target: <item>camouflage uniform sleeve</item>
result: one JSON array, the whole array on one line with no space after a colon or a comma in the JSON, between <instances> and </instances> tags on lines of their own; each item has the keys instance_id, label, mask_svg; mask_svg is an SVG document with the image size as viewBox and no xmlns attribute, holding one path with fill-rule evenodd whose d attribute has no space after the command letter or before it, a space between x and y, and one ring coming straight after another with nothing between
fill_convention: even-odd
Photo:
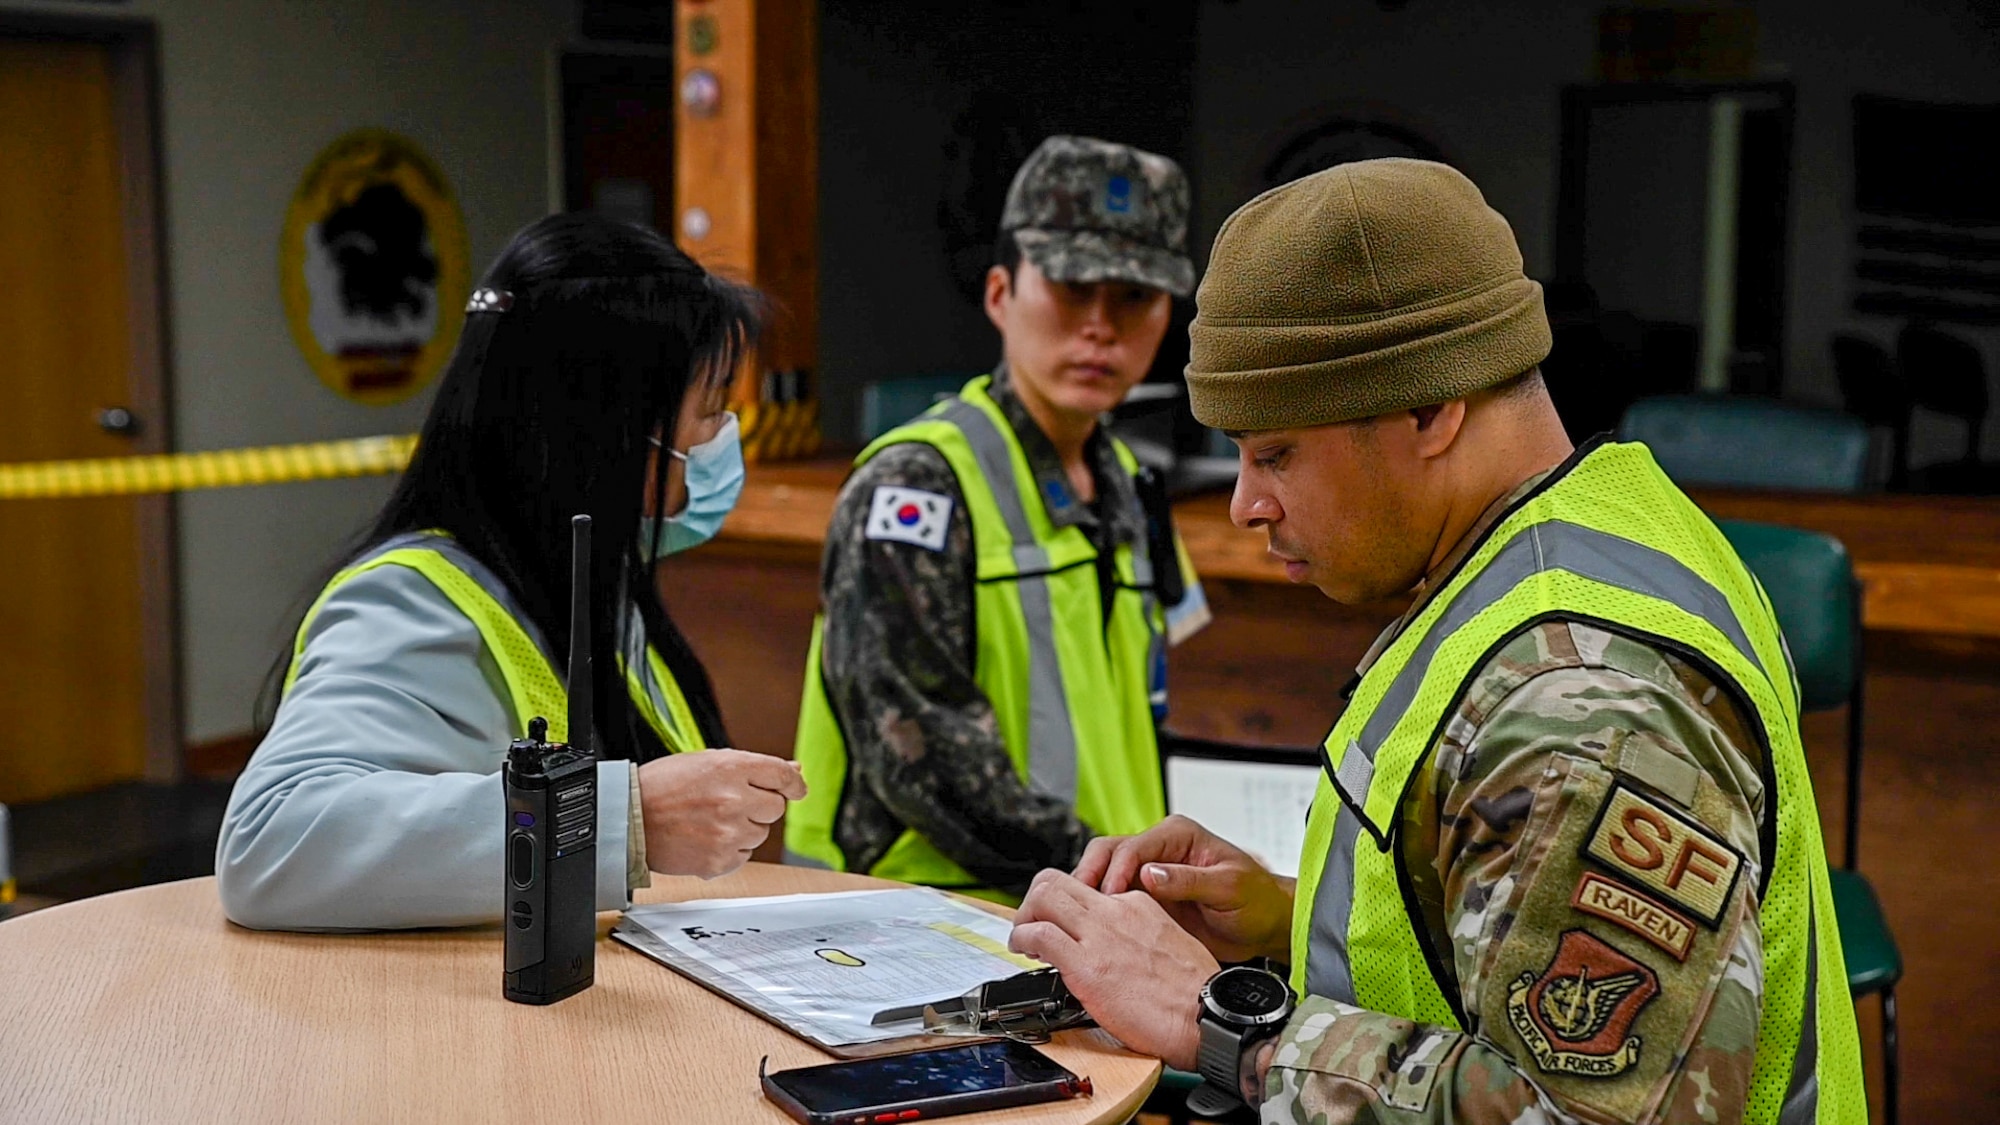
<instances>
[{"instance_id":1,"label":"camouflage uniform sleeve","mask_svg":"<svg viewBox=\"0 0 2000 1125\"><path fill-rule=\"evenodd\" d=\"M1067 802L1031 791L1017 773L989 700L975 679L974 555L970 523L954 473L942 456L926 445L909 444L886 449L857 471L843 491L829 534L822 584L826 610L822 662L828 695L845 735L860 791L844 798L835 833L844 850L873 864L906 827L917 831L966 870L992 887L1018 891L1043 867L1072 867L1091 835ZM866 520L876 489L884 485L918 489L951 497L953 504L943 549L867 536Z\"/></svg>"},{"instance_id":2,"label":"camouflage uniform sleeve","mask_svg":"<svg viewBox=\"0 0 2000 1125\"><path fill-rule=\"evenodd\" d=\"M1281 1122L1728 1122L1744 1114L1761 1005L1762 949L1757 913L1761 756L1726 696L1691 665L1597 628L1552 621L1522 635L1482 669L1403 811L1403 832L1428 827L1435 842L1431 879L1415 879L1420 901L1431 887L1454 973L1467 1031L1431 1027L1315 997L1303 1003L1279 1042L1265 1080L1264 1120Z\"/></svg>"}]
</instances>

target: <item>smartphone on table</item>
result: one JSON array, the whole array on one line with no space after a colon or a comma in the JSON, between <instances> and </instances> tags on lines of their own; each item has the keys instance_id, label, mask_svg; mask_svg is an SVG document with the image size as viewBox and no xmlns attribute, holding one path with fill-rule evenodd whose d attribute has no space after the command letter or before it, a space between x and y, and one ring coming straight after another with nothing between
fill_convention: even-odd
<instances>
[{"instance_id":1,"label":"smartphone on table","mask_svg":"<svg viewBox=\"0 0 2000 1125\"><path fill-rule=\"evenodd\" d=\"M764 1095L804 1125L884 1125L1090 1095L1090 1078L1081 1078L1031 1046L1010 1040L1000 1040L768 1073L759 1065Z\"/></svg>"}]
</instances>

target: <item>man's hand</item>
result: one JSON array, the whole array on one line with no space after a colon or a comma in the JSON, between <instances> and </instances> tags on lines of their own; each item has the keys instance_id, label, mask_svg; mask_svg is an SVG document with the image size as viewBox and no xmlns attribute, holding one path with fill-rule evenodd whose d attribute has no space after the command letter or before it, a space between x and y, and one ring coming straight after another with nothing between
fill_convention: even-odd
<instances>
[{"instance_id":1,"label":"man's hand","mask_svg":"<svg viewBox=\"0 0 2000 1125\"><path fill-rule=\"evenodd\" d=\"M1107 896L1056 870L1038 873L1016 916L1009 947L1057 967L1066 985L1096 1021L1134 1051L1158 1057L1176 1069L1193 1070L1197 1064L1199 991L1220 966L1212 956L1143 892Z\"/></svg>"},{"instance_id":2,"label":"man's hand","mask_svg":"<svg viewBox=\"0 0 2000 1125\"><path fill-rule=\"evenodd\" d=\"M648 867L663 874L716 877L738 869L768 836L771 825L783 817L787 800L803 799L808 791L796 763L766 755L728 748L665 756L641 765L638 770Z\"/></svg>"},{"instance_id":3,"label":"man's hand","mask_svg":"<svg viewBox=\"0 0 2000 1125\"><path fill-rule=\"evenodd\" d=\"M1273 875L1245 853L1184 816L1174 815L1138 836L1096 838L1087 847L1075 871L1075 879L1110 896L1141 888L1158 901L1170 916L1220 961L1239 962L1262 956L1288 961L1295 882Z\"/></svg>"}]
</instances>

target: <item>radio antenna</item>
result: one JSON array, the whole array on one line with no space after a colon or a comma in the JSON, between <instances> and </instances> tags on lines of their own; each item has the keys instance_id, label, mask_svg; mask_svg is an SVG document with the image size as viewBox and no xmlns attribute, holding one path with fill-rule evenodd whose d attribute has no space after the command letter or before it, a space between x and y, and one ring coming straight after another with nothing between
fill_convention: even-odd
<instances>
[{"instance_id":1,"label":"radio antenna","mask_svg":"<svg viewBox=\"0 0 2000 1125\"><path fill-rule=\"evenodd\" d=\"M594 687L591 639L590 590L591 516L580 514L572 517L572 589L570 647L567 688L568 742L574 751L595 757L593 729Z\"/></svg>"}]
</instances>

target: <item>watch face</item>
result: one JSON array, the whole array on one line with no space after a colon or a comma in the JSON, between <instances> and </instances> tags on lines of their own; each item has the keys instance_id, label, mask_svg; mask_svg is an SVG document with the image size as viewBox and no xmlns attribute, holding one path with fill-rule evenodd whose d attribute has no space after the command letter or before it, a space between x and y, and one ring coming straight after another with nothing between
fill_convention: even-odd
<instances>
[{"instance_id":1,"label":"watch face","mask_svg":"<svg viewBox=\"0 0 2000 1125\"><path fill-rule=\"evenodd\" d=\"M1210 984L1210 994L1217 1007L1240 1018L1257 1019L1281 1010L1289 1000L1289 991L1284 982L1267 972L1256 969L1239 967L1218 974Z\"/></svg>"}]
</instances>

